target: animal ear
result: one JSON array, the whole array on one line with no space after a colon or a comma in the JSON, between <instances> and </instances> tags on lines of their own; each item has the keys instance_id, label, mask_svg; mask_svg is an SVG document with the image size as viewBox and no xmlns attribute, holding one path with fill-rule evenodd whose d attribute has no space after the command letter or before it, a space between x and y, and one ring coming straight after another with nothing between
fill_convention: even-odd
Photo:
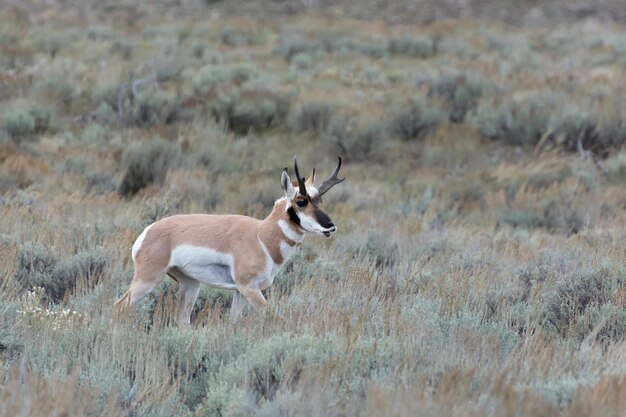
<instances>
[{"instance_id":1,"label":"animal ear","mask_svg":"<svg viewBox=\"0 0 626 417\"><path fill-rule=\"evenodd\" d=\"M286 196L291 199L294 195L295 194L295 190L292 183L290 178L287 172L287 168L284 168L281 175L281 187L285 195Z\"/></svg>"}]
</instances>

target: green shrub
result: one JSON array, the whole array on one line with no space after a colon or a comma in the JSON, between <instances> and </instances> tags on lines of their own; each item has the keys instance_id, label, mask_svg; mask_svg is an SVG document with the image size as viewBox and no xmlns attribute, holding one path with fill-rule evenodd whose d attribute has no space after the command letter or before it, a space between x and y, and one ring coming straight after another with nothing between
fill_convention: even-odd
<instances>
[{"instance_id":1,"label":"green shrub","mask_svg":"<svg viewBox=\"0 0 626 417\"><path fill-rule=\"evenodd\" d=\"M415 58L425 59L434 56L436 52L435 43L432 37L426 36L422 36L420 37L411 37L393 38L389 41L388 48L389 52L394 55L400 55Z\"/></svg>"},{"instance_id":2,"label":"green shrub","mask_svg":"<svg viewBox=\"0 0 626 417\"><path fill-rule=\"evenodd\" d=\"M111 47L111 52L120 55L124 60L128 60L132 59L133 53L135 49L135 44L125 39L121 39L114 42Z\"/></svg>"},{"instance_id":3,"label":"green shrub","mask_svg":"<svg viewBox=\"0 0 626 417\"><path fill-rule=\"evenodd\" d=\"M538 228L543 227L545 223L543 217L533 210L526 208L511 208L501 213L499 220L500 223L509 225L513 227L518 227L526 229Z\"/></svg>"},{"instance_id":4,"label":"green shrub","mask_svg":"<svg viewBox=\"0 0 626 417\"><path fill-rule=\"evenodd\" d=\"M23 289L29 289L33 287L45 287L47 292L55 294L59 292L56 287L59 283L52 282L50 278L60 260L46 247L30 242L24 242L21 246L18 256L18 265L15 274L16 281L21 285Z\"/></svg>"},{"instance_id":5,"label":"green shrub","mask_svg":"<svg viewBox=\"0 0 626 417\"><path fill-rule=\"evenodd\" d=\"M175 95L160 90L154 91L149 90L144 92L140 92L131 102L127 109L129 122L134 125L141 127L147 127L162 123L168 124L176 121L178 105Z\"/></svg>"},{"instance_id":6,"label":"green shrub","mask_svg":"<svg viewBox=\"0 0 626 417\"><path fill-rule=\"evenodd\" d=\"M610 302L601 305L594 305L587 308L582 315L577 317L575 325L575 330L581 339L590 336L594 331L596 332L595 341L599 341L606 346L609 343L622 342L626 334L626 308L621 305L617 305Z\"/></svg>"},{"instance_id":7,"label":"green shrub","mask_svg":"<svg viewBox=\"0 0 626 417\"><path fill-rule=\"evenodd\" d=\"M500 214L499 221L502 224L507 224L511 226L530 229L535 228L543 228L553 233L563 233L569 235L577 233L585 227L585 223L584 212L581 211L576 203L575 196L566 192L561 192L552 197L542 199L529 206L523 207L515 207L507 208L504 212Z\"/></svg>"},{"instance_id":8,"label":"green shrub","mask_svg":"<svg viewBox=\"0 0 626 417\"><path fill-rule=\"evenodd\" d=\"M551 114L557 106L556 100L548 95L535 93L528 95L515 96L504 102L497 105L485 102L480 103L471 121L485 137L494 140L498 140L511 145L535 146L547 131Z\"/></svg>"},{"instance_id":9,"label":"green shrub","mask_svg":"<svg viewBox=\"0 0 626 417\"><path fill-rule=\"evenodd\" d=\"M183 70L184 70L185 66L184 62L181 62L177 60L169 60L159 63L156 67L155 71L156 73L156 82L162 83L170 80L174 80L180 77Z\"/></svg>"},{"instance_id":10,"label":"green shrub","mask_svg":"<svg viewBox=\"0 0 626 417\"><path fill-rule=\"evenodd\" d=\"M328 126L333 110L333 106L323 102L306 102L301 104L294 119L293 128L298 132L302 132L309 131L318 134L320 134L325 131Z\"/></svg>"},{"instance_id":11,"label":"green shrub","mask_svg":"<svg viewBox=\"0 0 626 417\"><path fill-rule=\"evenodd\" d=\"M389 46L389 44L382 41L370 41L361 43L359 49L361 53L375 59L381 59L387 57Z\"/></svg>"},{"instance_id":12,"label":"green shrub","mask_svg":"<svg viewBox=\"0 0 626 417\"><path fill-rule=\"evenodd\" d=\"M245 82L259 76L254 69L245 65L239 65L223 67L215 67L215 65L207 65L199 70L193 81L194 92L198 95L203 95L221 87L225 88L227 94L233 87L237 87Z\"/></svg>"},{"instance_id":13,"label":"green shrub","mask_svg":"<svg viewBox=\"0 0 626 417\"><path fill-rule=\"evenodd\" d=\"M333 344L321 338L305 334L295 334L285 333L270 336L256 343L230 363L223 367L211 377L205 401L196 410L203 415L245 415L246 405L254 407L274 400L278 391L296 391L298 382L305 371L320 364L333 354Z\"/></svg>"},{"instance_id":14,"label":"green shrub","mask_svg":"<svg viewBox=\"0 0 626 417\"><path fill-rule=\"evenodd\" d=\"M75 84L65 75L60 74L58 75L52 75L44 79L35 82L32 88L33 95L38 98L55 102L57 102L68 108L77 95L77 90Z\"/></svg>"},{"instance_id":15,"label":"green shrub","mask_svg":"<svg viewBox=\"0 0 626 417\"><path fill-rule=\"evenodd\" d=\"M397 107L391 115L390 130L399 137L404 140L413 140L422 138L439 124L443 117L442 113L439 109L428 104L422 97L410 101L406 106Z\"/></svg>"},{"instance_id":16,"label":"green shrub","mask_svg":"<svg viewBox=\"0 0 626 417\"><path fill-rule=\"evenodd\" d=\"M110 27L101 25L91 25L87 30L87 38L93 41L102 41L112 39L114 36L114 32Z\"/></svg>"},{"instance_id":17,"label":"green shrub","mask_svg":"<svg viewBox=\"0 0 626 417\"><path fill-rule=\"evenodd\" d=\"M460 123L464 121L467 112L475 109L485 87L485 83L481 81L478 77L472 74L463 74L452 72L446 74L435 80L430 85L428 95L443 98L450 109L450 114L449 119L455 123Z\"/></svg>"},{"instance_id":18,"label":"green shrub","mask_svg":"<svg viewBox=\"0 0 626 417\"><path fill-rule=\"evenodd\" d=\"M291 97L287 94L272 90L254 89L244 89L236 95L226 96L222 95L215 101L211 105L211 110L216 120L225 122L230 130L237 134L247 134L250 130L261 131L282 124L285 120L288 113Z\"/></svg>"},{"instance_id":19,"label":"green shrub","mask_svg":"<svg viewBox=\"0 0 626 417\"><path fill-rule=\"evenodd\" d=\"M52 111L49 107L45 107L37 105L34 105L29 111L30 115L32 116L35 123L35 132L38 133L45 132L49 130L51 126L52 116L53 115Z\"/></svg>"},{"instance_id":20,"label":"green shrub","mask_svg":"<svg viewBox=\"0 0 626 417\"><path fill-rule=\"evenodd\" d=\"M104 103L108 104L111 108L115 108L117 105L118 95L120 91L120 87L119 83L115 82L107 82L96 86L92 89L91 96L91 100L95 105L99 105L104 102Z\"/></svg>"},{"instance_id":21,"label":"green shrub","mask_svg":"<svg viewBox=\"0 0 626 417\"><path fill-rule=\"evenodd\" d=\"M610 152L620 149L626 141L626 122L618 117L604 117L596 112L590 103L590 109L583 109L573 106L568 106L565 110L553 113L550 122L551 136L559 145L572 152L582 151L578 146L582 144L582 149L589 151L601 156L605 156Z\"/></svg>"},{"instance_id":22,"label":"green shrub","mask_svg":"<svg viewBox=\"0 0 626 417\"><path fill-rule=\"evenodd\" d=\"M563 337L573 336L578 337L585 337L585 333L579 333L577 327L589 308L599 308L608 303L616 283L616 278L606 268L581 270L568 277L558 284L547 300L545 308L543 326L548 329ZM588 326L583 329L588 332L592 326Z\"/></svg>"},{"instance_id":23,"label":"green shrub","mask_svg":"<svg viewBox=\"0 0 626 417\"><path fill-rule=\"evenodd\" d=\"M8 112L3 116L2 127L9 135L16 139L21 138L38 133L42 133L47 131L51 128L52 114L52 110L48 107L35 104L31 106L20 106Z\"/></svg>"},{"instance_id":24,"label":"green shrub","mask_svg":"<svg viewBox=\"0 0 626 417\"><path fill-rule=\"evenodd\" d=\"M7 111L3 116L2 123L2 127L12 138L22 138L34 134L36 130L36 123L35 119L28 110L21 108L18 108Z\"/></svg>"},{"instance_id":25,"label":"green shrub","mask_svg":"<svg viewBox=\"0 0 626 417\"><path fill-rule=\"evenodd\" d=\"M39 43L40 49L43 52L50 55L53 59L62 47L67 43L68 39L63 34L55 32L45 34L42 38Z\"/></svg>"},{"instance_id":26,"label":"green shrub","mask_svg":"<svg viewBox=\"0 0 626 417\"><path fill-rule=\"evenodd\" d=\"M340 32L323 32L320 36L325 52L341 55L357 52L359 49L359 45L357 40L351 37L347 36Z\"/></svg>"},{"instance_id":27,"label":"green shrub","mask_svg":"<svg viewBox=\"0 0 626 417\"><path fill-rule=\"evenodd\" d=\"M300 69L307 69L312 67L315 61L315 59L311 54L307 53L299 53L294 55L291 60L291 64Z\"/></svg>"},{"instance_id":28,"label":"green shrub","mask_svg":"<svg viewBox=\"0 0 626 417\"><path fill-rule=\"evenodd\" d=\"M274 53L275 53L283 57L287 62L291 62L294 56L305 53L314 54L323 51L323 44L317 41L306 40L296 35L286 35L280 38L280 42Z\"/></svg>"},{"instance_id":29,"label":"green shrub","mask_svg":"<svg viewBox=\"0 0 626 417\"><path fill-rule=\"evenodd\" d=\"M103 273L107 264L106 258L98 248L79 252L68 259L60 259L47 248L31 242L25 242L21 247L18 257L18 266L15 273L15 279L25 291L34 287L42 287L50 301L55 302L61 301L67 292L73 289L79 279L91 279L94 286Z\"/></svg>"},{"instance_id":30,"label":"green shrub","mask_svg":"<svg viewBox=\"0 0 626 417\"><path fill-rule=\"evenodd\" d=\"M384 132L379 122L370 122L364 123L338 116L332 118L324 134L326 140L338 146L353 160L365 160L373 153L379 149L384 141Z\"/></svg>"},{"instance_id":31,"label":"green shrub","mask_svg":"<svg viewBox=\"0 0 626 417\"><path fill-rule=\"evenodd\" d=\"M250 30L243 29L239 28L227 27L221 30L220 36L221 42L226 45L231 46L237 46L252 45L260 42L260 38L258 34Z\"/></svg>"},{"instance_id":32,"label":"green shrub","mask_svg":"<svg viewBox=\"0 0 626 417\"><path fill-rule=\"evenodd\" d=\"M200 42L193 44L192 50L192 54L196 59L200 60L204 58L206 47L204 43Z\"/></svg>"},{"instance_id":33,"label":"green shrub","mask_svg":"<svg viewBox=\"0 0 626 417\"><path fill-rule=\"evenodd\" d=\"M118 192L124 196L132 196L145 187L152 184L162 184L169 168L178 162L180 151L178 146L158 138L148 142L134 142L125 150L122 163L122 168L125 173L123 178L118 188Z\"/></svg>"},{"instance_id":34,"label":"green shrub","mask_svg":"<svg viewBox=\"0 0 626 417\"><path fill-rule=\"evenodd\" d=\"M117 187L116 181L111 173L91 173L86 176L86 184L85 193L92 193L96 195L100 194L104 194L116 191Z\"/></svg>"}]
</instances>

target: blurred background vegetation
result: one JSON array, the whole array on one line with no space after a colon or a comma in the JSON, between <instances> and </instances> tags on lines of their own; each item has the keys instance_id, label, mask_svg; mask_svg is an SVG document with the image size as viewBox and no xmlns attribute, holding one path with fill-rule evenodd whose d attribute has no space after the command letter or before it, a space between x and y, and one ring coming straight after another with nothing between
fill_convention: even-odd
<instances>
[{"instance_id":1,"label":"blurred background vegetation","mask_svg":"<svg viewBox=\"0 0 626 417\"><path fill-rule=\"evenodd\" d=\"M626 407L626 250L626 154L621 150L626 139L626 9L621 1L578 2L552 1L234 1L83 2L61 1L3 2L0 14L0 415L77 415L458 416L619 416ZM324 206L340 229L333 239L308 238L266 293L271 309L265 314L248 313L237 326L229 323L230 292L203 288L192 318L193 330L178 330L171 319L177 286L167 279L126 319L112 323L112 304L132 280L131 244L145 226L167 215L192 212L237 213L263 218L280 195L279 174L296 153L306 167L324 177L341 154L347 181L329 193Z\"/></svg>"}]
</instances>

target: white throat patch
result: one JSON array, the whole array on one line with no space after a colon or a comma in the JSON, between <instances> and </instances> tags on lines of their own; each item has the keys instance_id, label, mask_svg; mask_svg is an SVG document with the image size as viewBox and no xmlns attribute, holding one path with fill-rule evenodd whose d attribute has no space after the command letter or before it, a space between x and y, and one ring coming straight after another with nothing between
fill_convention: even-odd
<instances>
[{"instance_id":1,"label":"white throat patch","mask_svg":"<svg viewBox=\"0 0 626 417\"><path fill-rule=\"evenodd\" d=\"M281 230L285 236L286 237L291 240L297 243L298 243L302 242L304 238L304 234L292 229L286 221L282 219L278 221L278 225Z\"/></svg>"}]
</instances>

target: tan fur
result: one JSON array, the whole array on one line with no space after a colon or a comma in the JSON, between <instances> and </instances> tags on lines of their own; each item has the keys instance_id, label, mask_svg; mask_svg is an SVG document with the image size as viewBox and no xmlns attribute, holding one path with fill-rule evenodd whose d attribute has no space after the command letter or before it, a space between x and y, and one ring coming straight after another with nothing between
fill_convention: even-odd
<instances>
[{"instance_id":1,"label":"tan fur","mask_svg":"<svg viewBox=\"0 0 626 417\"><path fill-rule=\"evenodd\" d=\"M267 304L259 288L253 288L253 281L267 266L267 257L259 241L263 242L274 263L282 265L284 261L280 246L282 241L293 247L297 243L285 236L278 224L279 219L289 223L289 217L286 211L288 202L280 199L264 221L245 216L235 215L215 215L203 214L177 215L165 218L151 225L136 255L134 276L130 288L116 303L116 308L121 311L136 303L151 291L165 274L178 281L180 286L190 286L189 279L175 269L171 270L168 267L172 250L181 245L190 245L209 248L222 253L227 253L233 255L234 279L238 290L255 308L265 308ZM188 320L195 298L185 298L185 294L182 290L177 317L180 326L188 324ZM299 234L304 234L293 224L292 229Z\"/></svg>"},{"instance_id":2,"label":"tan fur","mask_svg":"<svg viewBox=\"0 0 626 417\"><path fill-rule=\"evenodd\" d=\"M292 246L296 244L285 236L278 225L278 220L290 221L285 209L286 202L279 202L264 221L241 215L215 215L203 214L177 215L165 218L153 224L147 234L136 256L136 263L149 270L142 274L150 275L168 265L173 248L185 244L209 248L222 253L232 253L234 258L235 282L239 285L245 286L266 266L266 257L257 237L263 242L274 262L278 264L283 263L280 247L281 240ZM237 248L232 247L236 241Z\"/></svg>"},{"instance_id":3,"label":"tan fur","mask_svg":"<svg viewBox=\"0 0 626 417\"><path fill-rule=\"evenodd\" d=\"M133 246L132 255L135 266L133 279L129 289L116 303L117 311L123 310L136 303L152 291L164 275L168 275L179 283L179 293L177 319L179 326L188 325L201 282L223 288L236 289L231 315L235 321L244 307L243 298L257 309L266 309L267 303L261 291L270 285L281 267L307 232L329 236L336 228L329 217L319 209L322 194L341 180L335 177L341 165L340 157L337 167L329 179L324 181L319 190L314 187L315 169L309 179L307 190L303 190L305 184L298 185L303 196L297 193L285 169L281 176L281 185L285 195L275 203L272 211L264 220L238 215L217 215L201 214L179 215L168 217L154 223L144 230ZM197 274L183 265L188 263L193 266L203 256L209 256L206 266L200 262L198 271L218 273L216 282L199 279ZM177 258L170 262L174 250L177 254L190 253L191 258ZM228 271L221 276L221 270L215 270L216 265L225 267ZM284 231L285 224L292 231ZM293 165L297 173L296 160ZM202 251L195 248L211 249Z\"/></svg>"}]
</instances>

